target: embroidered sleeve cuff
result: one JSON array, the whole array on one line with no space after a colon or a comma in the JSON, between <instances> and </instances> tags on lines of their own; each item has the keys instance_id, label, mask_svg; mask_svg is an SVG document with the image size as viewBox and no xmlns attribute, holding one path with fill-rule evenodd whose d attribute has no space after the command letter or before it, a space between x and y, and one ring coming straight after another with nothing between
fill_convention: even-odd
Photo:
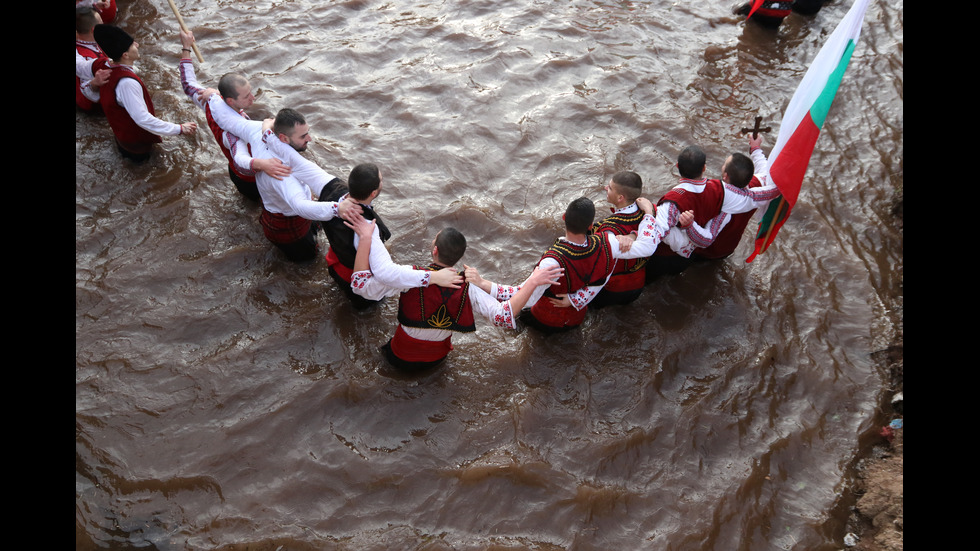
<instances>
[{"instance_id":1,"label":"embroidered sleeve cuff","mask_svg":"<svg viewBox=\"0 0 980 551\"><path fill-rule=\"evenodd\" d=\"M590 289L586 288L580 290L573 294L568 295L572 305L576 310L580 310L588 305L591 299L590 294Z\"/></svg>"},{"instance_id":2,"label":"embroidered sleeve cuff","mask_svg":"<svg viewBox=\"0 0 980 551\"><path fill-rule=\"evenodd\" d=\"M516 324L511 307L510 303L508 301L503 305L502 312L494 316L493 323L495 326L502 327L516 328Z\"/></svg>"},{"instance_id":3,"label":"embroidered sleeve cuff","mask_svg":"<svg viewBox=\"0 0 980 551\"><path fill-rule=\"evenodd\" d=\"M430 280L431 272L427 271L423 271L422 274L421 288L427 288L430 284Z\"/></svg>"},{"instance_id":4,"label":"embroidered sleeve cuff","mask_svg":"<svg viewBox=\"0 0 980 551\"><path fill-rule=\"evenodd\" d=\"M655 219L650 215L648 214L644 216L639 229L641 235L651 237L657 240L661 240L666 232L664 228L662 228L657 224Z\"/></svg>"},{"instance_id":5,"label":"embroidered sleeve cuff","mask_svg":"<svg viewBox=\"0 0 980 551\"><path fill-rule=\"evenodd\" d=\"M496 293L494 297L499 301L507 301L515 295L519 289L519 287L516 287L498 284L497 287Z\"/></svg>"},{"instance_id":6,"label":"embroidered sleeve cuff","mask_svg":"<svg viewBox=\"0 0 980 551\"><path fill-rule=\"evenodd\" d=\"M358 271L353 273L351 281L351 285L352 289L363 289L372 278L373 276L372 272L368 271Z\"/></svg>"}]
</instances>

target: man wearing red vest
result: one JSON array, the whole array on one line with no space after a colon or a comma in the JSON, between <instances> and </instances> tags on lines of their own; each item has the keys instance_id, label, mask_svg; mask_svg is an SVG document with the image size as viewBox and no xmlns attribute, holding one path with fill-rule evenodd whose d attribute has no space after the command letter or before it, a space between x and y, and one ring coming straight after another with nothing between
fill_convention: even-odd
<instances>
[{"instance_id":1,"label":"man wearing red vest","mask_svg":"<svg viewBox=\"0 0 980 551\"><path fill-rule=\"evenodd\" d=\"M453 348L451 341L453 333L475 331L474 313L478 313L500 327L516 328L516 315L538 285L555 283L560 268L537 269L519 289L510 288L513 295L508 299L498 301L480 286L463 281L452 267L462 258L466 247L465 237L455 228L444 228L433 240L431 252L432 264L414 268L414 273L429 275L420 282L413 282L418 277L410 276L408 282L392 277L392 263L374 223L355 216L348 225L358 234L360 241L356 254L352 282L353 291L372 300L399 294L398 324L395 334L381 349L389 364L405 372L418 372L433 368L442 362ZM446 285L435 280L440 275L454 278ZM480 279L481 283L496 288L497 284ZM408 269L394 265L398 269Z\"/></svg>"},{"instance_id":2,"label":"man wearing red vest","mask_svg":"<svg viewBox=\"0 0 980 551\"><path fill-rule=\"evenodd\" d=\"M671 249L661 244L647 263L647 283L664 274L678 274L688 267L695 258L707 258L707 256L694 256L695 246L710 244L722 229L727 220L725 215L737 215L747 213L746 222L754 210L780 195L774 184L750 189L745 187L748 182L739 187L729 182L727 158L722 171L722 179L709 179L704 176L706 156L699 146L689 146L682 151L678 158L677 167L680 174L680 183L662 197L658 205L671 213L690 210L694 212L694 223L684 228L693 245L688 247ZM721 258L730 254L731 250L721 256L717 251L703 249L702 253L714 258ZM750 138L750 144L755 140L761 143L761 138Z\"/></svg>"},{"instance_id":3,"label":"man wearing red vest","mask_svg":"<svg viewBox=\"0 0 980 551\"><path fill-rule=\"evenodd\" d=\"M695 214L694 221L702 227L721 210L724 199L724 189L721 180L709 180L703 176L706 166L706 155L699 146L688 146L679 154L676 166L680 174L680 182L659 200L658 207L663 209L683 211L692 210ZM680 273L690 265L690 253L680 254L662 243L647 263L646 279L648 283L663 275Z\"/></svg>"},{"instance_id":4,"label":"man wearing red vest","mask_svg":"<svg viewBox=\"0 0 980 551\"><path fill-rule=\"evenodd\" d=\"M93 33L95 40L111 61L99 60L92 66L95 72L102 68L108 68L110 72L107 82L100 88L100 103L112 130L120 153L125 157L135 161L143 161L149 158L154 144L162 142L161 135L193 134L197 128L196 122L177 124L166 122L156 117L151 96L143 82L134 70L134 64L139 58L138 45L130 35L121 29L110 25L101 24L95 26Z\"/></svg>"},{"instance_id":5,"label":"man wearing red vest","mask_svg":"<svg viewBox=\"0 0 980 551\"><path fill-rule=\"evenodd\" d=\"M642 181L639 175L630 171L621 171L614 174L605 187L608 202L613 205L613 213L595 226L594 233L599 234L607 233L618 236L628 236L638 232L639 225L644 215L635 202L642 192ZM646 257L618 261L612 274L602 289L590 304L591 308L600 308L609 305L630 303L639 296L645 283L645 271Z\"/></svg>"},{"instance_id":6,"label":"man wearing red vest","mask_svg":"<svg viewBox=\"0 0 980 551\"><path fill-rule=\"evenodd\" d=\"M107 58L95 41L93 34L94 26L101 23L100 15L90 7L76 8L76 106L83 111L94 114L101 114L99 88L106 83L109 73L108 69L102 69L96 74L93 70L94 63L98 60Z\"/></svg>"},{"instance_id":7,"label":"man wearing red vest","mask_svg":"<svg viewBox=\"0 0 980 551\"><path fill-rule=\"evenodd\" d=\"M727 158L722 169L722 181L731 194L742 198L727 202L722 208L705 226L706 232L687 232L693 244L697 247L691 256L694 260L713 260L725 258L732 254L738 245L749 221L758 208L765 206L769 201L779 196L779 191L769 180L767 159L761 148L762 144L762 136L749 137L750 156L735 152Z\"/></svg>"},{"instance_id":8,"label":"man wearing red vest","mask_svg":"<svg viewBox=\"0 0 980 551\"><path fill-rule=\"evenodd\" d=\"M265 237L294 262L308 262L316 259L319 252L317 237L322 222L345 216L348 211L361 212L361 207L351 200L334 200L335 192L347 187L342 180L332 175L301 155L311 141L310 126L302 115L290 108L282 108L273 120L253 121L244 118L224 101L219 94L210 94L207 99L208 107L216 123L247 142L252 155L257 159L277 159L290 168L289 174L279 179L264 171L256 173L256 184L263 203L260 221Z\"/></svg>"},{"instance_id":9,"label":"man wearing red vest","mask_svg":"<svg viewBox=\"0 0 980 551\"><path fill-rule=\"evenodd\" d=\"M623 251L616 236L606 232L599 235L589 232L595 218L595 206L591 199L583 197L571 202L563 216L566 230L565 236L557 239L538 263L539 267L560 266L565 271L557 284L538 286L526 304L531 308L521 313L522 321L546 333L570 329L581 324L584 319L588 304L602 288L615 269L617 261L646 257L651 255L669 229L666 210L656 209L647 198L636 198L636 204L644 214L638 228L637 239L627 251ZM564 307L557 304L562 297L567 297L573 307ZM590 292L583 294L577 292L590 287Z\"/></svg>"},{"instance_id":10,"label":"man wearing red vest","mask_svg":"<svg viewBox=\"0 0 980 551\"><path fill-rule=\"evenodd\" d=\"M250 120L245 110L252 106L255 100L250 83L244 76L237 73L226 73L219 81L217 90L203 88L196 79L191 53L195 41L192 31L180 30L182 53L179 65L179 70L183 92L204 111L208 124L222 152L228 161L230 179L242 195L255 202L261 201L256 182L256 172L262 171L279 180L289 175L291 169L276 158L256 158L251 156L251 151L247 141L217 124L206 99L216 91L227 104L246 120Z\"/></svg>"}]
</instances>

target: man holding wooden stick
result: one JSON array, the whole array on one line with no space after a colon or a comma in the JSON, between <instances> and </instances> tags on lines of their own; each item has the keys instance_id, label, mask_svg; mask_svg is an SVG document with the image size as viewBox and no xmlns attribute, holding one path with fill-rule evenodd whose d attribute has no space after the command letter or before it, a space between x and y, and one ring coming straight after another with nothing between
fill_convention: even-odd
<instances>
[{"instance_id":1,"label":"man holding wooden stick","mask_svg":"<svg viewBox=\"0 0 980 551\"><path fill-rule=\"evenodd\" d=\"M198 83L190 55L196 43L192 31L180 30L182 53L179 66L182 89L193 102L204 111L209 126L229 164L229 177L242 195L255 202L262 202L256 183L256 172L264 172L273 178L280 179L290 174L290 168L275 158L256 158L252 156L249 146L246 140L222 127L215 121L207 101L208 95L218 92L227 105L233 109L246 120L251 120L244 110L252 106L255 97L252 93L252 86L244 76L238 73L226 73L219 81L217 90L204 88Z\"/></svg>"}]
</instances>

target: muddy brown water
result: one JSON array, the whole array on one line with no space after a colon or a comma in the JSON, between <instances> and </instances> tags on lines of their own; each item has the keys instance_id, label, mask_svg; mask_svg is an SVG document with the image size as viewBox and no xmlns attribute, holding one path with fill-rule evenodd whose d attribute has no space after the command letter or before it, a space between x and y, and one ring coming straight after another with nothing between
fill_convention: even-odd
<instances>
[{"instance_id":1,"label":"muddy brown water","mask_svg":"<svg viewBox=\"0 0 980 551\"><path fill-rule=\"evenodd\" d=\"M547 338L530 330L510 333L481 321L475 334L461 335L441 370L411 379L390 372L376 350L395 329L395 304L357 313L340 296L322 261L294 266L266 242L258 223L259 209L238 196L211 134L166 138L148 164L121 161L105 120L76 114L76 549L249 549L828 550L840 548L847 514L845 490L855 455L880 421L887 376L871 355L887 346L899 324L904 240L890 210L903 181L903 2L872 2L856 52L819 140L799 202L772 249L749 264L750 236L731 258L652 283L632 306L592 312L579 330ZM205 57L197 76L211 86L224 71L244 72L258 94L253 119L293 106L308 117L315 140L306 155L336 175L368 160L381 166L386 184L377 205L395 234L388 246L398 263L424 262L434 233L453 224L470 239L465 261L493 280L517 284L561 230L559 215L570 200L586 194L605 212L603 183L616 169L636 170L654 201L674 183L676 153L691 142L704 146L713 178L729 152L747 149L737 131L760 113L773 128L810 61L851 3L835 0L813 17L790 16L776 33L736 20L729 4L625 1L296 2L177 2ZM152 91L158 114L169 121L205 120L179 89L177 24L166 1L122 2L117 22L142 44L138 67Z\"/></svg>"}]
</instances>

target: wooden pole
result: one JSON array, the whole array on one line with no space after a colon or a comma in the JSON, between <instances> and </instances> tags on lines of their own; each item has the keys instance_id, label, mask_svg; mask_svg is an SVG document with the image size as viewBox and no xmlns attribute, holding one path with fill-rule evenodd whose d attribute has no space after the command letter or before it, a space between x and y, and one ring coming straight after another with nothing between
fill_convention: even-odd
<instances>
[{"instance_id":1,"label":"wooden pole","mask_svg":"<svg viewBox=\"0 0 980 551\"><path fill-rule=\"evenodd\" d=\"M168 0L169 3L175 15L181 29L186 32L187 28L178 9L173 0ZM201 54L195 41L192 45L194 51L200 63L205 62Z\"/></svg>"},{"instance_id":2,"label":"wooden pole","mask_svg":"<svg viewBox=\"0 0 980 551\"><path fill-rule=\"evenodd\" d=\"M767 250L770 244L771 234L777 224L787 202L784 197L779 197L780 201L774 214L772 223L768 229L763 240L763 247L760 252Z\"/></svg>"}]
</instances>

